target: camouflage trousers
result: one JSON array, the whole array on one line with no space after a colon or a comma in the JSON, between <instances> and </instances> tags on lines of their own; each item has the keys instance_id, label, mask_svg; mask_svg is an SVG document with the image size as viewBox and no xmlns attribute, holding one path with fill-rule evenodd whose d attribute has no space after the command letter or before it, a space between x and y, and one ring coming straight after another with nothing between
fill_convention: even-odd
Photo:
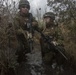
<instances>
[{"instance_id":1,"label":"camouflage trousers","mask_svg":"<svg viewBox=\"0 0 76 75\"><path fill-rule=\"evenodd\" d=\"M53 48L46 43L45 43L43 39L41 39L40 42L41 46L41 50L43 63L46 63L51 64L55 56L55 53L53 52Z\"/></svg>"},{"instance_id":2,"label":"camouflage trousers","mask_svg":"<svg viewBox=\"0 0 76 75\"><path fill-rule=\"evenodd\" d=\"M21 62L26 60L26 55L25 54L30 52L29 48L28 41L24 36L22 33L21 35L17 35L18 45L19 43L18 49L16 53L18 56L18 62Z\"/></svg>"}]
</instances>

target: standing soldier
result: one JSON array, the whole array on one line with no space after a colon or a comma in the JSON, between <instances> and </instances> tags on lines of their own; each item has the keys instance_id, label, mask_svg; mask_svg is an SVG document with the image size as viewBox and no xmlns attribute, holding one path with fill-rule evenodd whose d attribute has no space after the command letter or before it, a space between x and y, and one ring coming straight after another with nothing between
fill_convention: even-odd
<instances>
[{"instance_id":1,"label":"standing soldier","mask_svg":"<svg viewBox=\"0 0 76 75\"><path fill-rule=\"evenodd\" d=\"M57 41L61 41L61 34L60 36L61 32L60 34L58 27L57 29L58 26L54 24L55 17L54 13L50 12L48 12L43 15L43 19L45 26L45 27L41 29L43 29L42 32L46 37L50 37L52 39L52 43L55 45L58 45L58 43L62 43ZM53 63L51 62L53 58L55 55L55 53L51 51L52 49L51 45L49 48L49 46L46 42L45 44L45 41L42 37L40 43L41 41L41 47L42 57L43 61L45 61L47 63Z\"/></svg>"},{"instance_id":2,"label":"standing soldier","mask_svg":"<svg viewBox=\"0 0 76 75\"><path fill-rule=\"evenodd\" d=\"M25 55L25 53L29 53L30 51L29 46L29 43L31 42L32 42L33 33L32 28L33 27L37 26L37 22L36 21L33 17L31 13L29 13L30 7L29 2L26 0L20 0L19 5L19 10L20 10L14 19L14 24L17 38L19 43L19 48L17 53L18 55L19 60L18 58L18 60L19 62L26 59L22 59L26 57L24 57ZM31 41L30 42L29 40L31 37ZM30 45L31 46L32 46L32 44ZM29 42L28 44L28 40ZM30 47L31 48L33 47Z\"/></svg>"}]
</instances>

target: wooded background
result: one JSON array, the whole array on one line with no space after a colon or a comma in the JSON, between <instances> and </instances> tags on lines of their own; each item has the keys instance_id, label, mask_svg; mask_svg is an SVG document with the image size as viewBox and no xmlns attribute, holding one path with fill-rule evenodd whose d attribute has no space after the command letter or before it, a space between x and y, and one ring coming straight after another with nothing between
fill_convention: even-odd
<instances>
[{"instance_id":1,"label":"wooded background","mask_svg":"<svg viewBox=\"0 0 76 75\"><path fill-rule=\"evenodd\" d=\"M15 2L16 1L10 0L12 1L12 5L11 3L10 5L8 0L0 0L0 75L6 75L6 74L10 68L11 68L15 69L18 64L17 62L17 58L16 51L18 46L17 45L17 40L15 34L13 23L13 20L12 20L16 13L18 12L17 9ZM47 6L49 6L50 10L51 10L55 13L56 19L56 20L58 23L63 35L64 39L64 46L67 53L71 56L73 60L76 60L76 0L54 0L50 1L52 0L47 0L47 4L48 2ZM37 16L36 16L38 19L39 24L43 25L42 24L41 22L42 22L41 14L39 14L39 10L37 10ZM45 11L46 13L46 10Z\"/></svg>"}]
</instances>

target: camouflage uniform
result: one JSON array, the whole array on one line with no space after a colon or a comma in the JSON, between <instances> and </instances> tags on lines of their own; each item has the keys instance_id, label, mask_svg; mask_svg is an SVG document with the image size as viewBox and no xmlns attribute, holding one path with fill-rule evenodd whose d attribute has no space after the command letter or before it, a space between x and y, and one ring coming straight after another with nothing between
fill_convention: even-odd
<instances>
[{"instance_id":1,"label":"camouflage uniform","mask_svg":"<svg viewBox=\"0 0 76 75\"><path fill-rule=\"evenodd\" d=\"M32 37L32 34L29 35L29 32L28 32L28 25L27 24L30 23L30 19L32 23L32 25L34 27L37 26L37 22L35 19L32 15L31 13L28 13L26 16L25 14L22 14L19 11L18 14L16 14L15 18L14 18L14 27L15 27L16 36L16 35L19 43L19 47L18 47L19 48L17 53L19 55L19 60L20 60L20 58L23 59L24 56L26 52L27 53L31 51L29 50L29 45L28 45L28 38L30 36ZM25 0L22 0L20 1L19 8L20 9L20 7L23 7L23 8L25 7L27 8L30 9L30 7L28 1ZM31 14L31 17L30 17ZM32 33L33 33L33 32ZM22 57L22 58L21 58Z\"/></svg>"},{"instance_id":2,"label":"camouflage uniform","mask_svg":"<svg viewBox=\"0 0 76 75\"><path fill-rule=\"evenodd\" d=\"M42 28L44 30L42 31L45 36L48 36L53 39L51 40L57 44L60 44L62 41L61 42L62 38L60 31L60 28L59 30L58 26L55 25L53 21L48 27ZM51 63L51 60L54 58L55 54L55 53L51 51L52 49L51 45L50 48L48 44L44 42L45 40L44 41L42 37L40 43L41 41L41 49L43 61L45 61L47 63ZM44 17L44 19L47 17L49 17L54 21L55 18L53 14L54 13L48 12L46 13L45 13L43 17Z\"/></svg>"}]
</instances>

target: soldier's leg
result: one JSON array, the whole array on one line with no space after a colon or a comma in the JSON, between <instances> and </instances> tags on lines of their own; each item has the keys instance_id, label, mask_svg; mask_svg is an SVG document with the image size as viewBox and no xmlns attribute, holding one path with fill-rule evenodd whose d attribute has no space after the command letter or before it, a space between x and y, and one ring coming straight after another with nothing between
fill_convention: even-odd
<instances>
[{"instance_id":1,"label":"soldier's leg","mask_svg":"<svg viewBox=\"0 0 76 75\"><path fill-rule=\"evenodd\" d=\"M18 41L19 45L19 47L16 53L17 53L18 57L18 61L19 63L26 60L26 56L25 55L26 51L26 47L27 47L25 44L26 37L25 39L23 35L19 35L21 36L17 36Z\"/></svg>"},{"instance_id":2,"label":"soldier's leg","mask_svg":"<svg viewBox=\"0 0 76 75\"><path fill-rule=\"evenodd\" d=\"M44 53L45 48L44 46L44 42L41 37L40 41L41 49L42 59L45 55L45 51Z\"/></svg>"}]
</instances>

